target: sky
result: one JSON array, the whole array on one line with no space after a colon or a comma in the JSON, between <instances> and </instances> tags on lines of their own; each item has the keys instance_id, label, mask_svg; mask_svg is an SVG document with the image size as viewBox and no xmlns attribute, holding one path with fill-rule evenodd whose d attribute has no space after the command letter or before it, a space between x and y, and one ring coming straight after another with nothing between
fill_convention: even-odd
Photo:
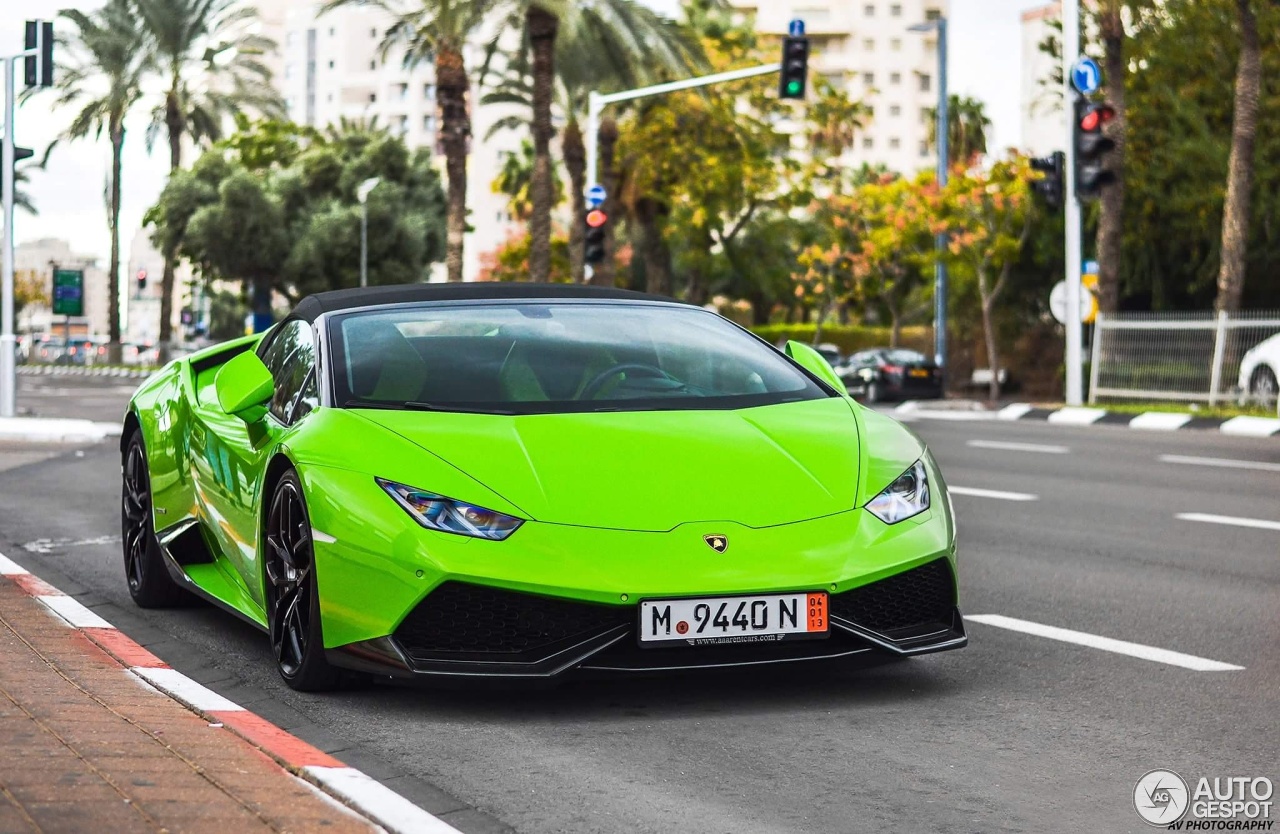
<instances>
[{"instance_id":1,"label":"sky","mask_svg":"<svg viewBox=\"0 0 1280 834\"><path fill-rule=\"evenodd\" d=\"M952 92L982 99L993 122L989 146L1000 150L1021 144L1019 96L1021 72L1020 12L1042 4L1044 0L951 0L949 73ZM47 171L32 171L26 187L40 212L35 218L19 211L15 220L16 242L54 236L68 240L76 252L99 257L105 266L109 246L104 193L111 148L105 138L60 143L51 154ZM154 202L164 184L168 155L161 136L153 153L147 153L145 138L149 107L139 108L126 125L121 226L122 258L127 260L130 241L140 226L142 215ZM16 143L42 152L66 125L72 113L51 111L52 92L44 91L29 100L16 111ZM13 46L0 52L16 51L22 46L22 22L42 6L54 7L56 0L0 0L0 44ZM679 0L642 0L665 14L675 14ZM100 0L57 3L88 11L102 4Z\"/></svg>"}]
</instances>

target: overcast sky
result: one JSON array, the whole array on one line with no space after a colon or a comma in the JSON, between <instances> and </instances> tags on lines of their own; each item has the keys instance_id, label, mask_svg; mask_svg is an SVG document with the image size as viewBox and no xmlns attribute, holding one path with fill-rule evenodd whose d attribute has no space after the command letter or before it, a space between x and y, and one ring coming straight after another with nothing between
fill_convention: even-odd
<instances>
[{"instance_id":1,"label":"overcast sky","mask_svg":"<svg viewBox=\"0 0 1280 834\"><path fill-rule=\"evenodd\" d=\"M1000 149L1020 144L1019 88L1021 75L1020 11L1043 4L1041 0L951 0L950 75L951 91L983 100L994 123L991 148ZM110 153L106 139L58 145L50 159L48 172L33 171L27 187L40 213L35 218L19 211L15 224L17 242L44 237L59 237L69 240L76 251L99 256L105 263L108 247L103 194ZM125 186L121 220L122 257L127 259L129 245L146 209L153 203L165 180L167 151L161 146L149 155L143 141L148 115L141 107L127 125L123 181ZM42 151L68 122L70 113L49 112L51 94L46 91L18 109L15 134L18 144ZM0 0L0 52L16 51L22 44L22 22L41 6L54 6L57 0ZM663 12L674 14L679 0L643 0ZM101 0L82 0L62 4L88 10L100 5Z\"/></svg>"}]
</instances>

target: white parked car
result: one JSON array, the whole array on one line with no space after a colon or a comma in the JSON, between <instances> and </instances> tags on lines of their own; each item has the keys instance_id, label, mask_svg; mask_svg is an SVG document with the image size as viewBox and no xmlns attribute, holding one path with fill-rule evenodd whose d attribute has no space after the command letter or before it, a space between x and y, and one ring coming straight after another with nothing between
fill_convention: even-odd
<instances>
[{"instance_id":1,"label":"white parked car","mask_svg":"<svg viewBox=\"0 0 1280 834\"><path fill-rule=\"evenodd\" d=\"M1276 407L1280 383L1280 333L1257 344L1242 357L1238 385L1245 400L1270 407Z\"/></svg>"}]
</instances>

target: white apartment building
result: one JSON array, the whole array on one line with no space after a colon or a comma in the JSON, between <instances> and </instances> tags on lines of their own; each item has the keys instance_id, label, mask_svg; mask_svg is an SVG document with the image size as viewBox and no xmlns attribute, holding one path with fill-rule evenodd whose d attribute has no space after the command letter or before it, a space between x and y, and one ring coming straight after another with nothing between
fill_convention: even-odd
<instances>
[{"instance_id":1,"label":"white apartment building","mask_svg":"<svg viewBox=\"0 0 1280 834\"><path fill-rule=\"evenodd\" d=\"M53 269L75 269L84 271L84 317L71 319L76 332L87 326L88 335L107 335L110 318L107 275L93 256L74 253L67 241L56 238L44 238L22 242L15 247L14 266L16 273L38 276L42 279L46 297L52 299ZM16 324L19 333L62 333L64 317L52 315L50 304L31 304L24 307Z\"/></svg>"},{"instance_id":2,"label":"white apartment building","mask_svg":"<svg viewBox=\"0 0 1280 834\"><path fill-rule=\"evenodd\" d=\"M321 14L323 4L314 0L256 0L260 4L286 4L280 29L269 34L279 42L282 54L281 71L277 77L291 121L320 128L347 120L374 122L402 137L411 148L436 146L438 117L433 68L428 62L406 68L402 53L381 57L380 46L392 18L383 10L364 6L348 6ZM478 107L478 90L472 89L471 104L473 137L468 165L468 201L473 229L465 243L464 277L470 280L478 273L481 255L498 247L517 228L507 211L506 197L493 194L490 186L507 154L519 148L519 136L510 131L486 140L485 134L496 119L506 114L492 107ZM466 56L469 66L477 66L482 56L477 45ZM443 265L438 265L433 279L443 280Z\"/></svg>"},{"instance_id":3,"label":"white apartment building","mask_svg":"<svg viewBox=\"0 0 1280 834\"><path fill-rule=\"evenodd\" d=\"M803 19L811 45L810 71L872 107L872 116L844 162L856 166L865 163L908 174L936 165L936 156L930 148L928 110L937 106L938 93L936 32L909 32L910 26L948 14L948 0L731 0L731 5L754 20L757 31L780 38L787 34L790 20Z\"/></svg>"},{"instance_id":4,"label":"white apartment building","mask_svg":"<svg viewBox=\"0 0 1280 834\"><path fill-rule=\"evenodd\" d=\"M1053 69L1053 58L1040 50L1040 44L1052 33L1052 24L1060 18L1061 10L1059 1L1023 11L1021 17L1021 53L1022 70L1020 103L1022 143L1023 149L1036 156L1044 156L1064 148L1066 143L1067 119L1060 92L1047 90L1042 81L1049 77Z\"/></svg>"}]
</instances>

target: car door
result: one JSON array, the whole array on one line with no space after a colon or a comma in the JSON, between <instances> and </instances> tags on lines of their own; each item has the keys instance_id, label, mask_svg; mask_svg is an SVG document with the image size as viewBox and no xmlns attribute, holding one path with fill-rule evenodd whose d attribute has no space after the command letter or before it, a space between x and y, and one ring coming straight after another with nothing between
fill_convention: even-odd
<instances>
[{"instance_id":1,"label":"car door","mask_svg":"<svg viewBox=\"0 0 1280 834\"><path fill-rule=\"evenodd\" d=\"M275 386L266 417L252 424L224 413L213 403L198 408L197 419L205 425L204 454L194 455L195 475L210 530L230 570L228 578L259 608L264 606L258 548L263 498L260 494L266 467L275 448L318 402L314 373L315 347L311 323L296 319L284 322L260 345L258 353L272 375Z\"/></svg>"}]
</instances>

